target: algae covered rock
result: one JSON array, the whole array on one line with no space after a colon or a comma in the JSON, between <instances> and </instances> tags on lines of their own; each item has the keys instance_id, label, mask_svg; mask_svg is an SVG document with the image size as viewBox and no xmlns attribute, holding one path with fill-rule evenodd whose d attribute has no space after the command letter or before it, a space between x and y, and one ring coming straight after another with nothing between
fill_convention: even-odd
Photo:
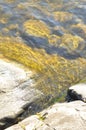
<instances>
[{"instance_id":1,"label":"algae covered rock","mask_svg":"<svg viewBox=\"0 0 86 130\"><path fill-rule=\"evenodd\" d=\"M14 60L18 62L23 64L35 72L35 76L33 76L33 80L34 79L36 83L35 86L36 88L50 98L48 99L50 100L61 96L62 90L65 94L67 88L71 85L78 82L83 79L84 76L86 75L85 70L86 64L86 60L83 58L77 58L70 60L67 59L63 57L56 54L47 54L45 50L43 49L33 49L25 44L21 42L21 40L17 38L16 39L13 37L7 37L4 36L0 37L0 48L1 54L2 54L6 57L12 60ZM4 39L4 43L3 41Z\"/></svg>"},{"instance_id":2,"label":"algae covered rock","mask_svg":"<svg viewBox=\"0 0 86 130\"><path fill-rule=\"evenodd\" d=\"M81 37L72 35L70 34L66 34L62 36L61 41L60 47L62 47L66 49L68 49L66 50L70 53L75 51L76 52L80 52L84 49L85 45L85 42Z\"/></svg>"},{"instance_id":3,"label":"algae covered rock","mask_svg":"<svg viewBox=\"0 0 86 130\"><path fill-rule=\"evenodd\" d=\"M62 22L66 22L72 20L73 18L73 14L68 12L58 11L56 12L54 12L54 16L55 20Z\"/></svg>"},{"instance_id":4,"label":"algae covered rock","mask_svg":"<svg viewBox=\"0 0 86 130\"><path fill-rule=\"evenodd\" d=\"M86 39L86 25L82 23L77 23L79 24L74 25L73 24L71 28L74 33L77 33L77 35L82 37L82 38Z\"/></svg>"},{"instance_id":5,"label":"algae covered rock","mask_svg":"<svg viewBox=\"0 0 86 130\"><path fill-rule=\"evenodd\" d=\"M41 38L40 37L44 39L47 39L50 44L55 46L59 41L60 39L60 37L56 35L51 34L51 31L49 26L44 22L40 20L29 20L25 22L24 25L25 32L29 35L32 35L34 38L34 36L37 37Z\"/></svg>"},{"instance_id":6,"label":"algae covered rock","mask_svg":"<svg viewBox=\"0 0 86 130\"><path fill-rule=\"evenodd\" d=\"M50 29L49 28L43 21L39 20L29 20L25 22L24 25L25 31L30 35L36 36L39 37L48 37L50 34Z\"/></svg>"}]
</instances>

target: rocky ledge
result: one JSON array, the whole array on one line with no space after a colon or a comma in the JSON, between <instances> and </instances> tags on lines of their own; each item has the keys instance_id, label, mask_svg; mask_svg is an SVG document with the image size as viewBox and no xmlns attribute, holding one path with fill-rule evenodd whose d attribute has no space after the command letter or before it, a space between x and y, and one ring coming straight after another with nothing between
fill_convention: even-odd
<instances>
[{"instance_id":1,"label":"rocky ledge","mask_svg":"<svg viewBox=\"0 0 86 130\"><path fill-rule=\"evenodd\" d=\"M43 97L43 94L38 90L34 88L34 82L31 78L31 75L34 73L29 70L25 70L24 67L17 63L12 62L7 60L1 60L0 58L0 130L2 130L11 125L17 122L18 122L19 117L23 114L22 113L24 114L26 108L28 105L28 112L30 107L30 113L35 111L37 103L37 101L41 100L41 97ZM36 103L35 108L32 108L32 106L35 102L36 100ZM39 101L38 104L39 106ZM21 118L23 118L22 116ZM35 110L32 110L33 109Z\"/></svg>"},{"instance_id":2,"label":"rocky ledge","mask_svg":"<svg viewBox=\"0 0 86 130\"><path fill-rule=\"evenodd\" d=\"M86 95L86 84L78 84L69 88L67 95L67 100L73 102L57 103L51 106L47 109L46 109L39 113L36 113L36 115L33 115L27 118L15 125L6 129L7 130L86 130L86 104L83 99L85 99ZM74 101L74 100L78 100L79 101ZM80 101L81 100L83 101Z\"/></svg>"},{"instance_id":3,"label":"rocky ledge","mask_svg":"<svg viewBox=\"0 0 86 130\"><path fill-rule=\"evenodd\" d=\"M56 103L56 104L41 112L27 118L21 122L20 122L17 124L11 127L6 129L7 130L86 130L86 104L84 102L80 101L73 101L75 102L65 103Z\"/></svg>"}]
</instances>

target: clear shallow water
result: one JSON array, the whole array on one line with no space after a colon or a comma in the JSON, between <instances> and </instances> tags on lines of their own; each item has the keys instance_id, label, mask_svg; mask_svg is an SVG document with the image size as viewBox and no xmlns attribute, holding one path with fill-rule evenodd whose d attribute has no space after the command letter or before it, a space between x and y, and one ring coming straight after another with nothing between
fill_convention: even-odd
<instances>
[{"instance_id":1,"label":"clear shallow water","mask_svg":"<svg viewBox=\"0 0 86 130\"><path fill-rule=\"evenodd\" d=\"M57 45L56 47L53 43L49 44L48 38L31 36L30 34L26 34L24 26L24 22L28 20L39 20L44 22L49 28L51 32L51 35L60 36L60 37L64 35L64 34L68 34L77 35L86 40L85 31L82 35L83 30L80 30L79 27L75 28L72 27L72 25L75 25L80 24L85 25L86 21L86 1L84 0L69 0L71 1L65 0L60 0L62 1L56 0L25 0L27 1L21 0L0 0L0 33L5 36L21 37L23 41L27 44L32 47L42 48L46 50L47 53L51 54L53 53L58 54L69 59L72 59L82 56L86 57L84 52L84 55L80 49L79 54L69 53L65 47L59 47L58 42L56 43ZM55 12L58 12L63 13L63 14L59 14L59 16L55 15ZM72 15L72 18L70 18L70 15ZM66 13L65 16L64 15L64 13ZM40 29L43 30L43 28Z\"/></svg>"},{"instance_id":2,"label":"clear shallow water","mask_svg":"<svg viewBox=\"0 0 86 130\"><path fill-rule=\"evenodd\" d=\"M55 1L47 0L25 0L27 1L21 0L4 0L0 0L0 14L1 18L0 23L0 28L6 27L7 28L10 24L14 24L16 27L16 23L18 26L18 30L14 31L14 36L17 31L21 30L24 31L23 24L26 20L32 19L36 19L44 21L49 27L50 25L50 29L53 30L53 27L58 26L58 25L64 27L64 29L66 24L66 28L68 26L72 26L70 25L75 24L81 22L85 23L86 22L85 17L86 19L85 13L86 15L86 5L85 7L86 1L80 1L74 0L76 1L70 0L72 1L63 0L65 1L53 0ZM60 21L55 19L54 14L54 12L58 12L56 11L67 12L72 13L74 16L72 20L71 21L69 20L61 22ZM2 19L7 19L7 21L3 22L2 23ZM67 28L68 30L70 29L68 28ZM68 17L70 16L65 16ZM1 32L2 34L2 29ZM23 28L20 28L21 27ZM9 36L9 33L8 34Z\"/></svg>"},{"instance_id":3,"label":"clear shallow water","mask_svg":"<svg viewBox=\"0 0 86 130\"><path fill-rule=\"evenodd\" d=\"M5 36L12 36L16 38L17 37L21 38L21 40L29 46L33 48L41 48L45 50L47 54L56 54L71 60L71 59L75 59L80 57L82 58L86 58L86 0L0 0L0 33ZM55 44L51 42L49 44L49 37L45 36L46 37L43 37L32 35L29 33L27 33L24 27L24 23L29 20L36 20L44 22L49 28L50 29L50 33L51 37L53 35L58 36L61 38L60 42L56 41L55 40ZM80 42L79 46L74 49L75 50L71 49L73 47L72 42L75 37L73 36L78 36L83 39L83 42ZM70 41L69 39L67 43L66 41L64 46L62 43L63 42L62 40L65 34L67 34L66 39L70 37L71 34L73 37ZM41 26L40 32L41 31L44 30ZM72 18L71 16L72 14Z\"/></svg>"},{"instance_id":4,"label":"clear shallow water","mask_svg":"<svg viewBox=\"0 0 86 130\"><path fill-rule=\"evenodd\" d=\"M25 43L26 44L30 47L34 49L34 48L41 49L45 50L45 54L47 53L51 55L52 54L56 54L56 56L60 56L66 59L67 60L76 60L79 58L83 58L84 61L86 58L86 1L84 0L60 0L62 1L56 0L25 0L27 1L21 0L0 0L0 36L17 38L20 38L21 42ZM25 24L28 20L29 26L28 24L25 28Z\"/></svg>"}]
</instances>

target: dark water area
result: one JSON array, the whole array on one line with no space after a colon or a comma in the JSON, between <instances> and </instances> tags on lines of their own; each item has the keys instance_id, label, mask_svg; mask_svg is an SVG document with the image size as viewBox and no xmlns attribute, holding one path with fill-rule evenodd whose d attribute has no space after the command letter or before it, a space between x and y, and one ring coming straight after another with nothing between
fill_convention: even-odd
<instances>
[{"instance_id":1,"label":"dark water area","mask_svg":"<svg viewBox=\"0 0 86 130\"><path fill-rule=\"evenodd\" d=\"M86 25L86 1L84 0L60 0L25 0L27 1L21 0L0 0L0 33L5 36L12 36L16 38L16 37L20 37L27 45L33 48L41 48L45 49L47 53L52 54L57 54L64 57L68 59L75 59L79 57L86 57L86 51L85 53L86 43L85 44L86 36L86 29L85 31ZM46 33L46 35L42 37L41 36L37 36L33 33L32 35L28 30L28 34L25 29L24 24L27 20L38 20L44 22L49 29L50 31L50 35L49 37ZM83 39L83 42L81 43L79 42L80 45L76 48L71 51L68 51L70 50L68 49L73 46L71 42L71 44L69 48L69 45L61 45L62 39L65 34L68 34L72 35L73 36L78 36ZM49 43L49 39L51 35L51 38L53 34L55 40L53 44L51 40ZM61 37L59 43L57 39L55 39L57 36ZM41 26L41 34L43 29ZM67 35L67 39L69 36Z\"/></svg>"}]
</instances>

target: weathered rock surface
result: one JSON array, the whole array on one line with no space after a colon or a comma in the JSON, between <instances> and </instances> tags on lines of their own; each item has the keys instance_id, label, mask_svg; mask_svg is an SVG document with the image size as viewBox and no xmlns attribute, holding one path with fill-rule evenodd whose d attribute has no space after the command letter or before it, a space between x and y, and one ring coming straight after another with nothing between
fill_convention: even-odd
<instances>
[{"instance_id":1,"label":"weathered rock surface","mask_svg":"<svg viewBox=\"0 0 86 130\"><path fill-rule=\"evenodd\" d=\"M22 69L21 69L17 66L12 64L12 63L6 61L0 60L0 93L8 92L10 90L14 88L16 87L14 86L17 86L28 79L30 77L28 77L26 72ZM28 73L31 74L31 71Z\"/></svg>"},{"instance_id":2,"label":"weathered rock surface","mask_svg":"<svg viewBox=\"0 0 86 130\"><path fill-rule=\"evenodd\" d=\"M34 88L34 82L30 77L32 74L32 72L28 70L29 71L26 71L18 65L7 61L0 60L0 128L1 130L5 128L7 126L15 122L16 118L22 113L24 112L25 107L29 105L30 103L34 102L42 96L42 93Z\"/></svg>"},{"instance_id":3,"label":"weathered rock surface","mask_svg":"<svg viewBox=\"0 0 86 130\"><path fill-rule=\"evenodd\" d=\"M34 130L32 129L37 130L86 130L86 104L84 102L80 101L73 101L75 102L65 103L57 103L54 105L35 115L31 116L28 118L27 118L21 122L20 122L17 124L11 127L6 129L7 130Z\"/></svg>"},{"instance_id":4,"label":"weathered rock surface","mask_svg":"<svg viewBox=\"0 0 86 130\"><path fill-rule=\"evenodd\" d=\"M67 101L81 100L85 102L86 102L86 84L77 84L73 86L68 89L67 96Z\"/></svg>"}]
</instances>

